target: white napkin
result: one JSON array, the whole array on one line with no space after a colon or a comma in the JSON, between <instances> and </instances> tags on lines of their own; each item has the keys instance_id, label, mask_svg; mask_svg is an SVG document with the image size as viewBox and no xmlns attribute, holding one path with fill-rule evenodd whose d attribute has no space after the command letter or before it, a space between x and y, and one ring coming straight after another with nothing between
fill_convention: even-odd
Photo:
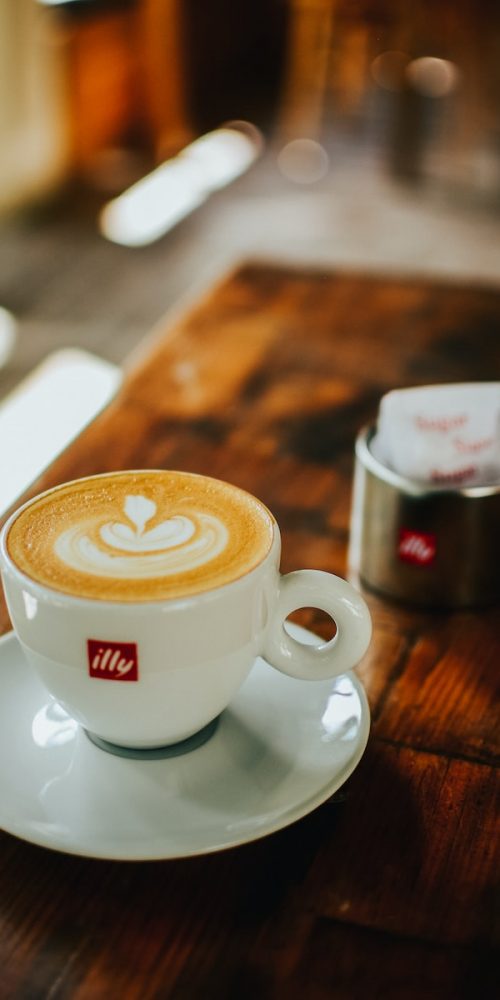
<instances>
[{"instance_id":1,"label":"white napkin","mask_svg":"<svg viewBox=\"0 0 500 1000\"><path fill-rule=\"evenodd\" d=\"M454 487L477 485L500 484L500 382L436 385L391 391L382 398L379 411L377 431L371 446L373 453L383 464L406 477L435 486Z\"/></svg>"},{"instance_id":2,"label":"white napkin","mask_svg":"<svg viewBox=\"0 0 500 1000\"><path fill-rule=\"evenodd\" d=\"M2 473L0 477L0 515L10 508L28 487L61 452L111 400L118 390L122 379L121 371L110 363L86 351L75 348L66 348L52 353L23 380L0 404L0 441L2 452Z\"/></svg>"}]
</instances>

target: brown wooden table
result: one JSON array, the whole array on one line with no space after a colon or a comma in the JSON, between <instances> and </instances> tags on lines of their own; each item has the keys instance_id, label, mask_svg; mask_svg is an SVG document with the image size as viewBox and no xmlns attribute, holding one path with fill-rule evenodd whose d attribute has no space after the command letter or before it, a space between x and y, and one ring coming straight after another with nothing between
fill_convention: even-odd
<instances>
[{"instance_id":1,"label":"brown wooden table","mask_svg":"<svg viewBox=\"0 0 500 1000\"><path fill-rule=\"evenodd\" d=\"M372 706L372 732L366 753L356 772L334 798L297 824L252 845L186 861L151 863L104 862L57 854L0 833L0 993L1 997L94 1000L165 998L305 998L328 1000L493 997L496 846L495 815L496 688L500 655L499 609L450 613L407 609L366 592L374 621L374 641L359 670ZM131 365L121 394L36 484L32 492L78 475L128 467L167 467L192 470L228 479L260 496L275 513L283 529L283 571L308 565L345 575L354 438L360 426L375 415L379 397L391 387L417 383L491 378L500 365L500 295L493 290L284 269L251 263L239 269L182 318L160 327ZM326 626L321 617L306 613L301 620L321 633ZM9 628L2 608L1 629Z\"/></svg>"}]
</instances>

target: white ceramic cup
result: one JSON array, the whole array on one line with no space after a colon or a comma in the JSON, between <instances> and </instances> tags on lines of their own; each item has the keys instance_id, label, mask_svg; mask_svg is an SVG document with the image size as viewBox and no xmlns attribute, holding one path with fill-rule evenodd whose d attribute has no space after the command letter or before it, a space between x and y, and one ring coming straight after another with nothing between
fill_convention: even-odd
<instances>
[{"instance_id":1,"label":"white ceramic cup","mask_svg":"<svg viewBox=\"0 0 500 1000\"><path fill-rule=\"evenodd\" d=\"M261 654L273 667L295 678L321 680L346 672L357 664L369 645L371 630L370 614L360 594L341 577L308 569L280 576L279 565L281 546L278 524L274 521L272 547L256 568L228 584L187 597L130 603L75 597L36 582L18 568L7 550L6 537L15 518L29 505L22 506L6 523L0 537L0 561L7 604L15 631L27 657L52 696L92 735L118 746L142 749L160 747L183 741L204 728L225 709L249 673L256 657ZM332 617L338 629L333 639L317 646L304 645L290 636L283 625L288 614L301 607L316 607Z\"/></svg>"}]
</instances>

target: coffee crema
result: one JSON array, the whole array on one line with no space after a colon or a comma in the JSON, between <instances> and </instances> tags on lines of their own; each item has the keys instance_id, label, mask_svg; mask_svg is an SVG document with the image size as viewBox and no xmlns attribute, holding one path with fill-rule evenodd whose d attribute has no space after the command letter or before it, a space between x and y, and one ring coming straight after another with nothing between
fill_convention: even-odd
<instances>
[{"instance_id":1,"label":"coffee crema","mask_svg":"<svg viewBox=\"0 0 500 1000\"><path fill-rule=\"evenodd\" d=\"M274 520L264 505L245 491L221 481L190 473L148 470L107 474L75 481L61 486L34 500L15 518L7 534L6 545L9 556L22 572L41 584L71 595L101 600L146 601L189 596L230 583L254 569L266 556L273 543Z\"/></svg>"}]
</instances>

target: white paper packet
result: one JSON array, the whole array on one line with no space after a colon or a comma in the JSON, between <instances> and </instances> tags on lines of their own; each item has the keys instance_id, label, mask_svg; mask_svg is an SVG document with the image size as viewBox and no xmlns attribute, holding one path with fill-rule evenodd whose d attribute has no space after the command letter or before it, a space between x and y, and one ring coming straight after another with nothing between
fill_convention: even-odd
<instances>
[{"instance_id":1,"label":"white paper packet","mask_svg":"<svg viewBox=\"0 0 500 1000\"><path fill-rule=\"evenodd\" d=\"M500 382L435 385L390 391L383 397L380 404L376 433L371 446L373 453L382 463L405 477L437 487L453 487L500 484Z\"/></svg>"}]
</instances>

